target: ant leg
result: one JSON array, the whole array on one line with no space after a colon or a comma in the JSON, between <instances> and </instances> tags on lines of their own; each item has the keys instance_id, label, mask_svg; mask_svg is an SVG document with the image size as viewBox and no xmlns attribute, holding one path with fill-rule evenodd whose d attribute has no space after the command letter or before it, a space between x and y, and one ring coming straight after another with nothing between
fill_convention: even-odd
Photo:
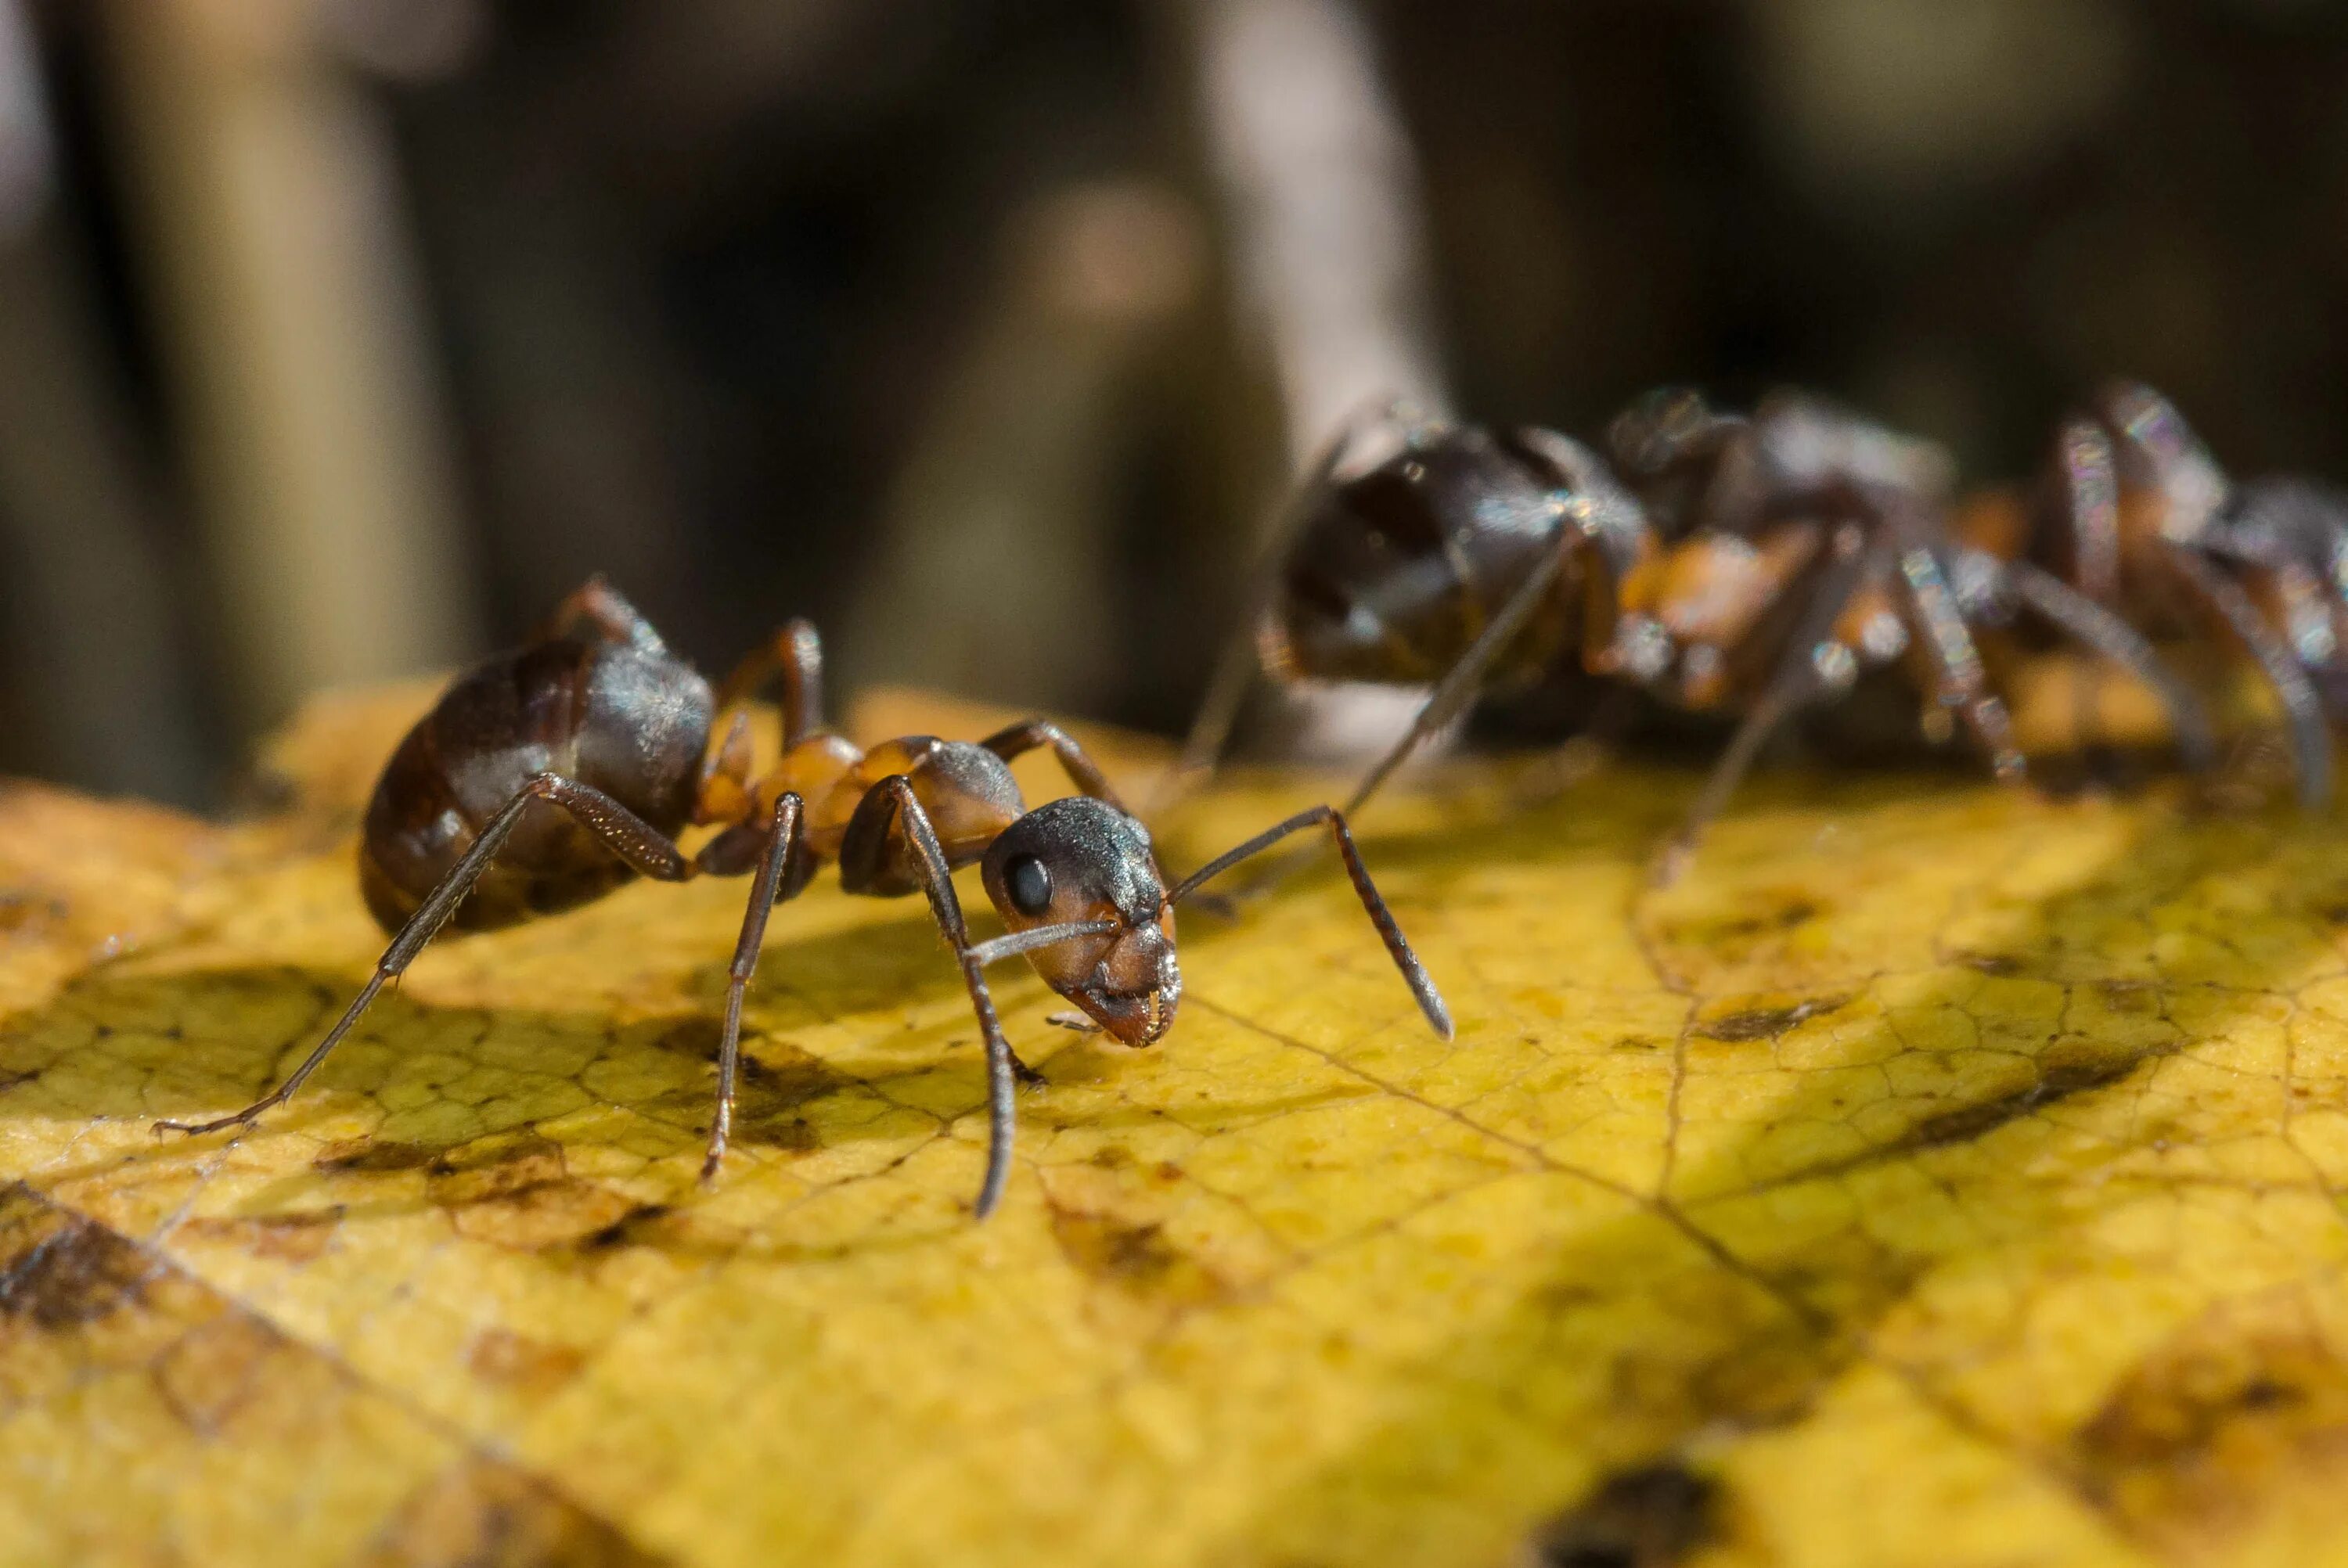
<instances>
[{"instance_id":1,"label":"ant leg","mask_svg":"<svg viewBox=\"0 0 2348 1568\"><path fill-rule=\"evenodd\" d=\"M1404 978L1426 1020L1443 1040L1451 1040L1455 1030L1448 1009L1374 884L1357 849L1343 811L1324 804L1296 815L1216 857L1174 887L1167 902L1177 904L1215 876L1295 833L1326 823L1355 891L1394 963Z\"/></svg>"},{"instance_id":2,"label":"ant leg","mask_svg":"<svg viewBox=\"0 0 2348 1568\"><path fill-rule=\"evenodd\" d=\"M1258 628L1276 601L1289 551L1310 517L1313 503L1334 478L1356 442L1369 430L1385 425L1403 430L1406 450L1419 446L1442 426L1400 398L1385 398L1370 402L1347 417L1281 504L1262 552L1251 570L1239 624L1219 656L1198 712L1171 772L1154 787L1148 809L1153 816L1163 814L1206 782L1218 765L1259 668Z\"/></svg>"},{"instance_id":3,"label":"ant leg","mask_svg":"<svg viewBox=\"0 0 2348 1568\"><path fill-rule=\"evenodd\" d=\"M766 642L743 659L718 687L717 706L721 712L748 701L767 680L779 676L782 682L783 750L788 751L823 723L822 682L823 662L819 636L811 621L796 618L788 621Z\"/></svg>"},{"instance_id":4,"label":"ant leg","mask_svg":"<svg viewBox=\"0 0 2348 1568\"><path fill-rule=\"evenodd\" d=\"M1938 674L1938 699L1946 706L1954 706L1990 757L1995 776L2001 780L2019 779L2026 770L2024 759L2013 743L2004 702L1989 690L1977 647L1931 548L1911 543L1900 551L1897 575L1921 631L1924 652Z\"/></svg>"},{"instance_id":5,"label":"ant leg","mask_svg":"<svg viewBox=\"0 0 2348 1568\"><path fill-rule=\"evenodd\" d=\"M1357 814L1383 784L1422 743L1454 722L1481 690L1484 676L1494 660L1536 610L1560 576L1568 555L1585 542L1580 531L1568 531L1556 548L1541 557L1498 612L1452 665L1425 701L1406 732L1379 758L1340 808L1346 815ZM1251 900L1270 893L1295 866L1293 856L1259 875L1236 898Z\"/></svg>"},{"instance_id":6,"label":"ant leg","mask_svg":"<svg viewBox=\"0 0 2348 1568\"><path fill-rule=\"evenodd\" d=\"M974 1207L976 1217L984 1220L999 1204L1007 1184L1015 1128L1015 1071L1020 1066L1002 1030L983 971L991 958L1010 954L973 948L953 882L948 859L908 777L892 774L872 787L891 802L894 822L883 825L892 835L901 831L921 863L922 885L939 929L953 948L982 1032L988 1069L990 1144L985 1172ZM843 885L850 873L843 864Z\"/></svg>"},{"instance_id":7,"label":"ant leg","mask_svg":"<svg viewBox=\"0 0 2348 1568\"><path fill-rule=\"evenodd\" d=\"M2010 588L2017 599L2069 636L2124 669L2156 692L2168 714L2180 761L2188 771L2204 772L2215 764L2216 745L2207 712L2197 695L2160 660L2149 643L2123 620L2054 575L2026 562L1999 562L1983 552L1965 552L1956 559L1961 569L1991 572Z\"/></svg>"},{"instance_id":8,"label":"ant leg","mask_svg":"<svg viewBox=\"0 0 2348 1568\"><path fill-rule=\"evenodd\" d=\"M1783 724L1818 694L1826 678L1822 671L1831 647L1834 626L1860 584L1880 571L1887 550L1883 541L1861 547L1856 531L1847 526L1820 569L1820 578L1766 685L1745 715L1677 832L1663 845L1650 878L1655 886L1668 886L1684 871L1705 828L1722 811L1766 743Z\"/></svg>"},{"instance_id":9,"label":"ant leg","mask_svg":"<svg viewBox=\"0 0 2348 1568\"><path fill-rule=\"evenodd\" d=\"M736 709L720 741L705 753L697 779L692 821L701 825L740 819L750 808L749 788L753 754L747 712Z\"/></svg>"},{"instance_id":10,"label":"ant leg","mask_svg":"<svg viewBox=\"0 0 2348 1568\"><path fill-rule=\"evenodd\" d=\"M2307 810L2319 809L2328 802L2331 791L2331 743L2319 695L2302 665L2271 630L2240 585L2188 545L2171 544L2165 554L2180 576L2217 612L2254 658L2285 710L2302 803Z\"/></svg>"},{"instance_id":11,"label":"ant leg","mask_svg":"<svg viewBox=\"0 0 2348 1568\"><path fill-rule=\"evenodd\" d=\"M549 641L571 636L583 625L592 630L602 641L632 646L646 653L665 653L665 644L648 620L598 573L563 599L536 632L533 640Z\"/></svg>"},{"instance_id":12,"label":"ant leg","mask_svg":"<svg viewBox=\"0 0 2348 1568\"><path fill-rule=\"evenodd\" d=\"M386 984L402 973L457 910L532 802L542 800L564 810L639 874L662 881L685 881L696 875L696 867L679 852L675 844L602 792L551 774L539 774L524 784L480 832L475 841L402 927L378 961L372 977L324 1040L276 1090L234 1114L199 1123L160 1120L153 1129L199 1134L248 1122L291 1097L349 1032Z\"/></svg>"},{"instance_id":13,"label":"ant leg","mask_svg":"<svg viewBox=\"0 0 2348 1568\"><path fill-rule=\"evenodd\" d=\"M1009 726L978 743L1006 762L1041 746L1049 745L1066 776L1082 794L1123 811L1127 809L1104 771L1074 738L1048 720L1035 718Z\"/></svg>"},{"instance_id":14,"label":"ant leg","mask_svg":"<svg viewBox=\"0 0 2348 1568\"><path fill-rule=\"evenodd\" d=\"M2106 387L2096 400L2096 411L2124 446L2124 461L2131 459L2162 497L2165 510L2159 524L2160 536L2171 541L2199 540L2219 514L2232 487L2225 473L2183 416L2163 395L2142 384L2118 381Z\"/></svg>"},{"instance_id":15,"label":"ant leg","mask_svg":"<svg viewBox=\"0 0 2348 1568\"><path fill-rule=\"evenodd\" d=\"M1583 541L1578 533L1569 533L1557 548L1544 555L1431 692L1406 733L1384 754L1354 790L1342 808L1347 814L1358 813L1382 784L1426 740L1454 722L1481 690L1486 671L1539 607L1560 574L1568 553Z\"/></svg>"},{"instance_id":16,"label":"ant leg","mask_svg":"<svg viewBox=\"0 0 2348 1568\"><path fill-rule=\"evenodd\" d=\"M714 1177L727 1148L735 1102L743 1008L747 984L754 972L768 920L784 886L786 869L800 835L803 806L797 793L784 793L776 803L728 973L729 980L718 1059L717 1099L700 1179L705 1183Z\"/></svg>"},{"instance_id":17,"label":"ant leg","mask_svg":"<svg viewBox=\"0 0 2348 1568\"><path fill-rule=\"evenodd\" d=\"M2116 458L2109 435L2093 420L2075 416L2063 422L2057 438L2057 460L2062 473L2064 507L2068 522L2073 577L2080 592L2097 603L2109 603L2118 595L2120 561L2119 511Z\"/></svg>"}]
</instances>

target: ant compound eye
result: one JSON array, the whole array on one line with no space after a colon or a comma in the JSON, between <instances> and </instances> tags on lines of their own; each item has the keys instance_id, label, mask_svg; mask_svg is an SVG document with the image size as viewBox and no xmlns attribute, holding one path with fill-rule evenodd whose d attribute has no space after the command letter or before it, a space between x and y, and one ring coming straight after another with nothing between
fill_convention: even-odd
<instances>
[{"instance_id":1,"label":"ant compound eye","mask_svg":"<svg viewBox=\"0 0 2348 1568\"><path fill-rule=\"evenodd\" d=\"M1033 856L1021 856L1004 868L1004 881L1013 905L1023 915L1038 917L1048 909L1053 894L1052 878L1043 862Z\"/></svg>"}]
</instances>

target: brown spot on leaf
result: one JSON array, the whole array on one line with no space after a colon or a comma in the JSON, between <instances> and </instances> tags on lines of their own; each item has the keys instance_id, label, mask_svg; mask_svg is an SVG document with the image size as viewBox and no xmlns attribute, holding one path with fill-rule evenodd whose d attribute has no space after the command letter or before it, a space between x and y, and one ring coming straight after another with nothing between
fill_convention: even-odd
<instances>
[{"instance_id":1,"label":"brown spot on leaf","mask_svg":"<svg viewBox=\"0 0 2348 1568\"><path fill-rule=\"evenodd\" d=\"M427 1187L428 1200L447 1209L457 1230L469 1237L522 1251L535 1252L577 1243L617 1223L635 1205L626 1195L568 1174L560 1145L531 1132L499 1133L449 1150L429 1168Z\"/></svg>"},{"instance_id":2,"label":"brown spot on leaf","mask_svg":"<svg viewBox=\"0 0 2348 1568\"><path fill-rule=\"evenodd\" d=\"M405 1568L422 1563L481 1568L655 1568L663 1561L630 1541L619 1529L535 1478L504 1462L474 1457L441 1472L408 1497L388 1524L354 1560L360 1568Z\"/></svg>"},{"instance_id":3,"label":"brown spot on leaf","mask_svg":"<svg viewBox=\"0 0 2348 1568\"><path fill-rule=\"evenodd\" d=\"M1837 1010L1851 999L1846 996L1808 999L1788 1007L1745 1009L1697 1022L1693 1031L1698 1038L1735 1043L1774 1038L1812 1018Z\"/></svg>"},{"instance_id":4,"label":"brown spot on leaf","mask_svg":"<svg viewBox=\"0 0 2348 1568\"><path fill-rule=\"evenodd\" d=\"M264 1363L286 1348L286 1341L273 1327L242 1311L227 1309L191 1328L160 1357L151 1374L166 1405L190 1430L207 1436L214 1435L269 1380Z\"/></svg>"},{"instance_id":5,"label":"brown spot on leaf","mask_svg":"<svg viewBox=\"0 0 2348 1568\"><path fill-rule=\"evenodd\" d=\"M468 1367L477 1378L534 1399L551 1394L571 1380L585 1364L585 1352L575 1347L551 1343L499 1328L490 1328L477 1335L469 1349Z\"/></svg>"},{"instance_id":6,"label":"brown spot on leaf","mask_svg":"<svg viewBox=\"0 0 2348 1568\"><path fill-rule=\"evenodd\" d=\"M438 1156L438 1151L417 1144L394 1141L361 1138L338 1142L329 1145L313 1160L313 1168L323 1173L397 1171L429 1167Z\"/></svg>"},{"instance_id":7,"label":"brown spot on leaf","mask_svg":"<svg viewBox=\"0 0 2348 1568\"><path fill-rule=\"evenodd\" d=\"M1718 1536L1719 1491L1716 1482L1673 1461L1623 1470L1606 1480L1580 1505L1536 1528L1518 1555L1519 1568L1673 1568Z\"/></svg>"},{"instance_id":8,"label":"brown spot on leaf","mask_svg":"<svg viewBox=\"0 0 2348 1568\"><path fill-rule=\"evenodd\" d=\"M640 1204L628 1210L609 1225L581 1238L577 1245L582 1252L607 1251L642 1243L650 1238L673 1214L669 1205L657 1204Z\"/></svg>"},{"instance_id":9,"label":"brown spot on leaf","mask_svg":"<svg viewBox=\"0 0 2348 1568\"><path fill-rule=\"evenodd\" d=\"M1750 896L1738 914L1725 917L1709 917L1665 923L1662 934L1667 941L1727 958L1747 957L1826 912L1827 907L1808 893L1787 890L1759 892Z\"/></svg>"},{"instance_id":10,"label":"brown spot on leaf","mask_svg":"<svg viewBox=\"0 0 2348 1568\"><path fill-rule=\"evenodd\" d=\"M1903 1151L1974 1141L2008 1123L2071 1097L2119 1081L2157 1053L2122 1051L2081 1041L2065 1041L2050 1048L2039 1058L2037 1081L2028 1088L1980 1103L1921 1118L1896 1147Z\"/></svg>"},{"instance_id":11,"label":"brown spot on leaf","mask_svg":"<svg viewBox=\"0 0 2348 1568\"><path fill-rule=\"evenodd\" d=\"M258 1255L289 1262L306 1263L324 1254L345 1212L340 1204L326 1209L245 1217L205 1216L188 1220L180 1227L182 1234L194 1238L224 1241Z\"/></svg>"},{"instance_id":12,"label":"brown spot on leaf","mask_svg":"<svg viewBox=\"0 0 2348 1568\"><path fill-rule=\"evenodd\" d=\"M57 1211L20 1186L11 1190L0 1225L0 1244L8 1249L0 1267L0 1316L26 1318L43 1329L58 1329L95 1321L136 1300L156 1271L157 1264L129 1240L92 1222Z\"/></svg>"},{"instance_id":13,"label":"brown spot on leaf","mask_svg":"<svg viewBox=\"0 0 2348 1568\"><path fill-rule=\"evenodd\" d=\"M1136 1224L1107 1214L1088 1213L1055 1204L1052 1210L1053 1235L1064 1255L1080 1273L1158 1302L1179 1306L1202 1305L1226 1296L1225 1285L1193 1256L1170 1244L1157 1223Z\"/></svg>"},{"instance_id":14,"label":"brown spot on leaf","mask_svg":"<svg viewBox=\"0 0 2348 1568\"><path fill-rule=\"evenodd\" d=\"M2074 1440L2085 1491L2133 1534L2172 1561L2237 1561L2257 1554L2248 1539L2269 1528L2288 1538L2294 1523L2320 1528L2337 1518L2337 1498L2348 1472L2348 1367L2290 1295L2278 1295L2222 1307L2187 1327L2135 1367Z\"/></svg>"}]
</instances>

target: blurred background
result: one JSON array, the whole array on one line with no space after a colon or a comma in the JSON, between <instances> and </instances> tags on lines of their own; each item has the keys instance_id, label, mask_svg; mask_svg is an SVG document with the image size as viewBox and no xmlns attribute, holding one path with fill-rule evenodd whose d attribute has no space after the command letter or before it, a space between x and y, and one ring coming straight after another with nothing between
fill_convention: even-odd
<instances>
[{"instance_id":1,"label":"blurred background","mask_svg":"<svg viewBox=\"0 0 2348 1568\"><path fill-rule=\"evenodd\" d=\"M513 640L590 571L602 570L713 671L790 613L825 627L841 687L906 682L1173 732L1196 699L1283 477L1344 411L1378 392L1587 435L1645 385L1693 381L1732 399L1798 380L1950 443L1982 478L2028 470L2066 399L2116 370L2164 386L2235 467L2348 471L2348 6L2318 0L0 0L0 769L216 807L254 738L316 688L445 667Z\"/></svg>"}]
</instances>

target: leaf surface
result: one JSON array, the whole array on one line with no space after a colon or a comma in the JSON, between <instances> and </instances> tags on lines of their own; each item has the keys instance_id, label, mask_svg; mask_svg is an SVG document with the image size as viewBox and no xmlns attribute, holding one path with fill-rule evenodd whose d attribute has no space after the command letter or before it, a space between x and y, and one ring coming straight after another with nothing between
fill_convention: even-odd
<instances>
[{"instance_id":1,"label":"leaf surface","mask_svg":"<svg viewBox=\"0 0 2348 1568\"><path fill-rule=\"evenodd\" d=\"M1184 916L1185 1010L1159 1047L1136 1053L1046 1027L1060 1002L1015 966L995 971L1008 1030L1049 1081L1022 1094L1019 1165L1003 1213L970 1223L984 1136L975 1028L920 902L850 900L825 883L778 915L756 982L737 1150L714 1190L693 1184L741 883L633 887L570 916L435 947L296 1101L241 1136L157 1141L150 1120L226 1111L275 1083L354 990L380 944L352 887L355 804L421 690L324 707L275 749L284 809L233 828L20 785L0 808L0 1537L22 1561L116 1563L1991 1565L2348 1562L2348 1296L2339 1184L2348 1165L2348 849L2327 824L2194 816L2174 796L2066 802L1916 778L1765 781L1673 889L1646 887L1647 854L1693 791L1687 775L1613 769L1541 805L1515 803L1508 766L1450 767L1360 825L1365 855L1455 1008L1457 1044L1429 1037L1339 876L1314 870L1234 922ZM1194 803L1165 841L1178 869L1313 799L1312 781L1262 774ZM980 717L901 700L866 728L970 733Z\"/></svg>"}]
</instances>

